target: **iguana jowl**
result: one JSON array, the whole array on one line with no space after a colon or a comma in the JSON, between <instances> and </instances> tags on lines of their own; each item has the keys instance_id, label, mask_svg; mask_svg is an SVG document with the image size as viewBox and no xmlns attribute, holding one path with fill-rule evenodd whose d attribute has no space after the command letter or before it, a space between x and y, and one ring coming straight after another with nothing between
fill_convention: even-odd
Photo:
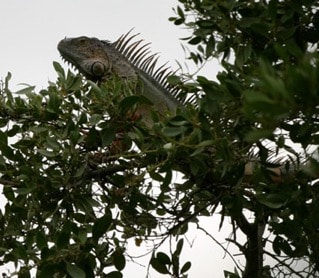
<instances>
[{"instance_id":1,"label":"iguana jowl","mask_svg":"<svg viewBox=\"0 0 319 278\"><path fill-rule=\"evenodd\" d=\"M136 35L129 36L129 32L112 43L108 41L103 41L96 38L91 38L83 36L76 38L66 38L60 41L58 45L58 49L63 59L75 66L84 76L90 80L97 81L105 81L114 74L122 78L133 80L138 80L142 84L140 87L141 93L154 104L154 107L161 115L168 111L175 112L177 107L182 104L177 98L178 90L170 87L166 81L168 75L173 74L167 67L163 66L156 69L156 63L159 57L155 54L151 55L147 44L142 44L143 40L131 42Z\"/></svg>"}]
</instances>

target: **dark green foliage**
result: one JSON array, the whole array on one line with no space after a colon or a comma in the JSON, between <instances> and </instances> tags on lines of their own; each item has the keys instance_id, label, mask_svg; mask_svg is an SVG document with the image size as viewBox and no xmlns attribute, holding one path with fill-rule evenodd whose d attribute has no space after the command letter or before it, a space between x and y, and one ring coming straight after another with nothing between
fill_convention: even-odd
<instances>
[{"instance_id":1,"label":"dark green foliage","mask_svg":"<svg viewBox=\"0 0 319 278\"><path fill-rule=\"evenodd\" d=\"M184 274L190 269L191 265L191 262L186 262L181 268L179 264L179 259L183 246L183 239L181 239L177 242L175 251L171 252L170 256L165 253L161 252L156 252L158 253L154 254L150 262L152 267L158 272L164 274L169 274L173 277L188 277Z\"/></svg>"},{"instance_id":2,"label":"dark green foliage","mask_svg":"<svg viewBox=\"0 0 319 278\"><path fill-rule=\"evenodd\" d=\"M176 190L172 180L170 155L172 150L166 146L166 137L183 136L191 124L186 121L179 122L181 118L172 120L172 126L187 126L174 135L167 131L172 127L160 122L153 123L155 128L151 130L139 121L133 120L131 116L139 105L150 105L141 97L132 94L135 84L124 84L121 80L113 79L100 87L90 82L84 83L80 76L75 76L69 71L66 75L58 63L53 63L59 77L57 82L38 93L34 92L34 87L28 87L16 93L12 93L8 86L9 74L1 90L1 103L2 129L0 133L0 158L1 176L0 181L3 186L3 194L7 199L4 212L0 216L0 250L3 263L12 262L16 264L20 276L30 275L31 270L35 268L39 277L57 276L80 277L94 277L104 275L108 277L122 277L121 271L126 267L126 240L132 237L147 239L162 222L161 217L179 212L173 210L170 199ZM178 229L181 225L172 218L167 223L167 229ZM174 256L174 272L178 272L177 266L179 254ZM161 183L155 184L148 179L148 173ZM130 149L133 140L141 149ZM191 267L187 263L183 268L183 274ZM115 267L116 271L106 270L111 266ZM174 206L178 207L178 199Z\"/></svg>"},{"instance_id":3,"label":"dark green foliage","mask_svg":"<svg viewBox=\"0 0 319 278\"><path fill-rule=\"evenodd\" d=\"M240 230L247 238L246 243L237 242L237 237L229 238L245 257L244 266L233 271L224 271L225 277L316 277L319 271L318 200L318 184L314 181L319 175L319 163L308 151L311 146L315 151L318 144L318 128L319 78L317 46L319 26L317 1L214 1L180 0L181 6L176 9L176 17L171 19L176 25L186 25L193 33L186 41L195 49L190 51L190 58L198 65L213 58L220 58L223 69L213 81L210 76L198 76L188 83L178 76L170 76L167 82L185 90L183 94L196 92L198 107L190 105L164 118L153 112L153 124L151 128L134 116L139 107L147 107L151 104L145 98L135 94L135 85L114 77L104 84L98 85L64 70L58 63L53 62L59 80L37 93L31 85L13 94L9 87L10 73L1 84L0 107L0 181L3 195L7 200L4 211L0 212L0 256L2 263L15 262L19 277L30 277L33 268L39 277L121 277L129 252L126 248L127 240L133 237L138 246L143 240L175 238L168 253L155 247L150 264L157 272L174 277L186 277L192 262L181 262L184 239L191 224L200 225L199 216L210 216L219 211L221 215L221 227L227 217L232 222L234 235ZM293 261L302 259L306 269L294 269ZM268 255L276 261L269 267L262 261ZM253 160L252 174L245 177L245 168ZM282 161L275 161L272 157L285 150ZM288 139L301 145L299 149L290 145ZM280 176L272 169L281 166ZM182 179L175 180L176 171Z\"/></svg>"},{"instance_id":4,"label":"dark green foliage","mask_svg":"<svg viewBox=\"0 0 319 278\"><path fill-rule=\"evenodd\" d=\"M318 137L318 116L319 90L318 49L319 33L318 14L319 6L317 1L272 0L268 1L197 1L179 0L182 6L177 8L175 17L170 18L175 24L187 26L192 33L186 40L192 47L188 57L199 65L211 59L219 59L224 70L218 74L217 81L212 81L208 77L198 76L196 81L203 94L200 100L200 110L208 118L200 120L203 128L209 121L211 133L204 140L213 140L213 162L214 174L210 180L222 181L226 186L220 195L223 217L230 217L235 229L240 229L247 237L246 245L238 245L245 256L246 264L242 273L243 277L313 277L318 275L318 222L314 219L317 212L317 189L311 180L318 177L318 161L311 157L311 152L317 153ZM241 179L247 155L253 150L259 163L254 164L253 174L247 183ZM278 167L282 162L280 184L275 183L270 168ZM273 267L264 266L263 257L265 253L277 262ZM294 269L292 261L302 259L306 268L302 270ZM281 151L285 151L279 164L272 158ZM195 169L200 176L207 172L204 165ZM261 237L268 227L273 236L268 239ZM238 273L225 272L225 277L239 277ZM251 211L254 217L247 219L247 214L242 211ZM291 146L290 140L298 145Z\"/></svg>"}]
</instances>

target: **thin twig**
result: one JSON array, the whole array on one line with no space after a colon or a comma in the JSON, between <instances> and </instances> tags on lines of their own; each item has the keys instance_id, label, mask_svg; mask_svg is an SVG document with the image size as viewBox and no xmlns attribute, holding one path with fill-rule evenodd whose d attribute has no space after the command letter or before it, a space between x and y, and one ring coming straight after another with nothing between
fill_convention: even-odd
<instances>
[{"instance_id":1,"label":"thin twig","mask_svg":"<svg viewBox=\"0 0 319 278\"><path fill-rule=\"evenodd\" d=\"M305 277L294 270L294 269L290 267L290 265L279 259L273 254L265 250L264 249L264 253L269 256L280 264L282 265L291 271L293 275L294 274L297 275L299 277L303 278Z\"/></svg>"},{"instance_id":2,"label":"thin twig","mask_svg":"<svg viewBox=\"0 0 319 278\"><path fill-rule=\"evenodd\" d=\"M230 252L220 243L209 233L203 228L199 226L197 228L202 231L218 245L223 249L225 253L229 256L239 270L242 271L242 270L238 264L235 260Z\"/></svg>"}]
</instances>

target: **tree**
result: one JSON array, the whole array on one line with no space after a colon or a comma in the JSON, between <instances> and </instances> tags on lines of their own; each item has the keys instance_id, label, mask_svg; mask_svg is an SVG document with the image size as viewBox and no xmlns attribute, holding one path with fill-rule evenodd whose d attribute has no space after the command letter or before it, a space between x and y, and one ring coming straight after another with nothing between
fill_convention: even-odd
<instances>
[{"instance_id":1,"label":"tree","mask_svg":"<svg viewBox=\"0 0 319 278\"><path fill-rule=\"evenodd\" d=\"M308 149L318 145L318 60L317 45L319 30L319 5L314 1L196 1L180 0L182 7L176 7L176 16L169 19L176 24L187 26L193 33L186 41L196 47L189 53L191 59L200 66L214 58L219 58L223 67L215 82L204 76L172 76L168 81L198 99L198 107L190 105L176 114L163 119L154 113L152 129L131 116L138 105L148 105L143 98L134 94L134 84L128 84L115 77L99 86L69 71L65 73L58 63L53 63L58 75L58 80L36 94L31 86L13 94L9 88L10 73L1 85L0 179L7 202L0 216L0 256L3 263L15 262L19 277L31 277L30 270L35 269L38 277L121 277L129 251L125 249L128 238L135 238L137 245L146 240L174 238L176 242L169 253L165 253L155 246L150 264L157 272L175 277L186 277L192 262L180 262L183 240L191 223L199 225L198 216L210 216L219 211L222 217L221 226L226 218L231 220L234 236L229 241L237 246L245 258L245 265L232 273L225 271L225 277L313 277L319 272L318 217L318 186L315 180L319 173L318 162ZM244 244L238 242L236 235L240 230L248 238ZM294 261L304 260L304 269L294 269ZM279 161L274 160L274 156L284 149L287 154ZM274 265L265 265L263 260L266 255L275 260ZM301 146L300 151L288 144L288 139ZM177 171L182 180L174 181L173 175Z\"/></svg>"}]
</instances>

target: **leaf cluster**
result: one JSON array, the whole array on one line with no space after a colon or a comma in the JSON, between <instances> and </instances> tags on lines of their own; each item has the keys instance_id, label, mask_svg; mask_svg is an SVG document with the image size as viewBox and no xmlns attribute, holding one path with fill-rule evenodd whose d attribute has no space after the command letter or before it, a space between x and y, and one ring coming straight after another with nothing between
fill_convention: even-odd
<instances>
[{"instance_id":1,"label":"leaf cluster","mask_svg":"<svg viewBox=\"0 0 319 278\"><path fill-rule=\"evenodd\" d=\"M204 150L213 144L213 140L206 140L207 134L199 122L196 109L190 109L177 116L160 119L155 112L152 116L154 123L151 128L137 116L139 107L151 106L149 102L135 93L136 84L122 81L116 77L99 86L71 72L66 73L58 63L53 64L59 78L56 83L51 82L47 88L36 93L33 85L16 92L9 90L9 73L1 89L0 171L3 194L7 201L0 217L1 232L0 255L3 263L14 262L18 276L29 277L34 268L38 277L56 276L81 277L122 277L122 271L125 267L128 254L126 248L127 240L134 237L138 245L147 240L182 235L187 232L189 223L196 222L199 215L210 215L216 204L215 194L199 184L211 182L198 177L202 165L207 173L213 172L201 159L209 160ZM190 269L190 262L179 268L179 257L183 244L178 242L178 247L169 263L172 273L183 275ZM175 183L173 179L174 170L184 174L185 182ZM195 158L189 168L186 160L181 160L183 156ZM158 262L153 257L150 264L158 271Z\"/></svg>"},{"instance_id":2,"label":"leaf cluster","mask_svg":"<svg viewBox=\"0 0 319 278\"><path fill-rule=\"evenodd\" d=\"M213 140L214 150L210 157L214 157L212 165L216 169L224 169L216 175L209 177L222 183L219 199L222 206L222 217L230 217L235 231L240 230L247 236L247 243L242 245L235 241L245 257L246 265L242 272L243 277L264 277L266 269L261 265L253 269L252 265L258 265L257 256L250 252L250 246L257 234L262 235L268 224L274 238L262 238L264 245L260 244L260 253L265 252L278 262L269 275L315 275L318 269L316 236L311 231L318 229L318 223L309 215L316 215L317 190L311 180L318 177L317 159L311 153L316 152L318 144L318 67L318 13L319 7L317 1L197 1L179 0L181 5L175 9L176 16L169 19L176 24L188 27L192 34L185 39L190 46L189 56L196 64L203 65L213 59L218 59L223 69L217 76L217 80L211 80L206 76L199 76L193 81L202 93L199 103L199 112L206 116L200 120L201 124L208 123L210 130L205 140ZM288 257L292 260L303 258L308 264L306 270L295 271L291 266L293 262L287 263ZM250 177L243 176L248 161L252 165ZM267 249L270 243L274 253L270 254ZM253 216L250 220L245 212L250 211Z\"/></svg>"},{"instance_id":3,"label":"leaf cluster","mask_svg":"<svg viewBox=\"0 0 319 278\"><path fill-rule=\"evenodd\" d=\"M140 108L153 111L152 105L135 91L139 84L121 80L115 76L103 84L96 84L70 72L65 73L58 63L53 63L59 79L37 93L32 85L13 93L9 88L10 73L1 85L0 106L0 182L7 202L0 214L0 258L3 263L14 262L18 276L30 277L31 270L35 268L39 277L121 277L130 253L126 249L127 239L134 238L137 245L149 240L176 238L176 248L168 253L157 250L161 244L155 244L150 264L159 273L176 277L187 277L191 262L179 263L185 236L191 224L199 225L199 216L211 216L219 209L222 225L227 217L231 221L235 237L228 240L236 244L246 260L246 269L224 272L226 277L239 277L239 272L245 277L270 277L274 275L316 275L318 271L318 188L313 179L318 178L319 162L306 151L318 145L318 55L317 51L318 31L318 5L316 1L200 1L178 0L184 6L176 8L176 17L170 19L177 25L185 25L194 32L186 41L197 49L190 52L190 58L198 64L214 58L220 58L223 69L214 81L204 76L198 76L190 83L183 83L181 78L173 77L170 81L185 89L181 97L193 92L198 105L186 105L175 114L162 117L155 112L149 112L153 125L144 123L139 114ZM266 253L265 246L273 248L266 254L277 261L271 271L257 259ZM294 271L289 260L306 259L308 269ZM235 236L240 229L247 237L247 242L240 244ZM280 162L273 159L283 149L287 158ZM301 145L300 151L289 144L289 140ZM248 177L245 169L251 164L252 168ZM266 229L272 237L262 237ZM274 169L280 169L280 177Z\"/></svg>"}]
</instances>

